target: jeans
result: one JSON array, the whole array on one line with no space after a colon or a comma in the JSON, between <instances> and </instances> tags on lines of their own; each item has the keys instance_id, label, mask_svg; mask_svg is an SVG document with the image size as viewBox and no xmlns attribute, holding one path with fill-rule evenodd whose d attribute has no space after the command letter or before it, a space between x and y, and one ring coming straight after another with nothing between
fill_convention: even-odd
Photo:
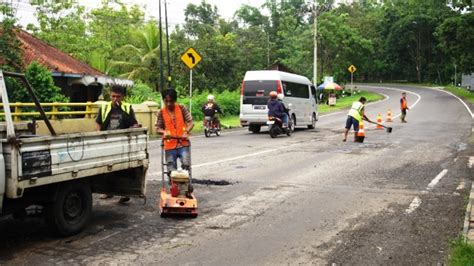
<instances>
[{"instance_id":1,"label":"jeans","mask_svg":"<svg viewBox=\"0 0 474 266\"><path fill-rule=\"evenodd\" d=\"M169 150L165 151L165 155L167 166L168 173L172 171L177 170L177 163L178 157L181 161L182 169L186 170L190 170L191 160L190 151L190 147L180 147L182 148L178 148L171 150Z\"/></svg>"},{"instance_id":2,"label":"jeans","mask_svg":"<svg viewBox=\"0 0 474 266\"><path fill-rule=\"evenodd\" d=\"M284 113L283 118L282 116L282 120L284 124L288 124L289 122L289 117L287 113Z\"/></svg>"}]
</instances>

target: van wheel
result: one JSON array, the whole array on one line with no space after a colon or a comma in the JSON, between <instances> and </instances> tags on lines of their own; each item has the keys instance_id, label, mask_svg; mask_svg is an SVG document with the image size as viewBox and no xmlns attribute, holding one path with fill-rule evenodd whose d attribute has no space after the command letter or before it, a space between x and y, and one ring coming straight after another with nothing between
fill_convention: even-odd
<instances>
[{"instance_id":1,"label":"van wheel","mask_svg":"<svg viewBox=\"0 0 474 266\"><path fill-rule=\"evenodd\" d=\"M296 124L297 126L296 122L296 118L294 114L291 116L291 129L294 133L295 130Z\"/></svg>"},{"instance_id":2,"label":"van wheel","mask_svg":"<svg viewBox=\"0 0 474 266\"><path fill-rule=\"evenodd\" d=\"M311 121L311 123L312 124L308 125L308 129L314 129L316 126L316 115L313 113Z\"/></svg>"},{"instance_id":3,"label":"van wheel","mask_svg":"<svg viewBox=\"0 0 474 266\"><path fill-rule=\"evenodd\" d=\"M251 125L253 126L249 126L249 130L253 133L256 134L260 133L261 127L262 126Z\"/></svg>"},{"instance_id":4,"label":"van wheel","mask_svg":"<svg viewBox=\"0 0 474 266\"><path fill-rule=\"evenodd\" d=\"M92 210L92 194L90 186L85 182L69 182L59 185L58 194L55 202L46 206L46 221L50 229L55 233L61 236L68 236L76 234L83 230L91 218Z\"/></svg>"}]
</instances>

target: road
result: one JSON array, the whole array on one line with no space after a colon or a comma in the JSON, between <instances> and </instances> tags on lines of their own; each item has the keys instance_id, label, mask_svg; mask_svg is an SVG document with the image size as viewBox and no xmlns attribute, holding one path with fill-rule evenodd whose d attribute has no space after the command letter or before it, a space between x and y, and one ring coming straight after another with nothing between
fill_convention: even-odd
<instances>
[{"instance_id":1,"label":"road","mask_svg":"<svg viewBox=\"0 0 474 266\"><path fill-rule=\"evenodd\" d=\"M346 111L321 116L315 130L299 129L293 136L271 139L267 133L252 134L242 129L225 133L220 137L207 138L196 136L192 141L194 176L197 180L227 181L194 186L199 201L200 213L198 219L161 219L157 210L157 198L160 174L160 157L159 142L153 142L146 203L135 198L127 207L117 204L117 199L95 201L93 222L82 234L64 239L57 239L50 236L39 218L29 218L19 221L9 218L0 221L0 264L111 264L233 265L330 264L372 265L389 264L405 265L445 263L450 241L462 231L466 193L474 175L467 162L474 153L468 142L472 132L472 118L465 106L457 99L445 93L429 89L391 86L364 87L388 96L384 101L371 104L367 108L368 117L374 119L378 112L385 114L389 107L398 115L398 100L402 89L408 92L408 102L412 107L407 116L408 124L401 124L397 118L392 124L393 134L368 126L365 144L342 143L342 128L345 123Z\"/></svg>"}]
</instances>

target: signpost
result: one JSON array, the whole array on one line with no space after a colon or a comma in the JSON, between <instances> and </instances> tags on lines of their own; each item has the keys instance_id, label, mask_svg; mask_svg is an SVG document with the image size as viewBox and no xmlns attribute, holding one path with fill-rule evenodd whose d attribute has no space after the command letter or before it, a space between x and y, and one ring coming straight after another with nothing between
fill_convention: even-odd
<instances>
[{"instance_id":1,"label":"signpost","mask_svg":"<svg viewBox=\"0 0 474 266\"><path fill-rule=\"evenodd\" d=\"M350 65L348 68L348 70L351 74L351 95L353 92L353 74L357 69L354 65Z\"/></svg>"},{"instance_id":2,"label":"signpost","mask_svg":"<svg viewBox=\"0 0 474 266\"><path fill-rule=\"evenodd\" d=\"M190 72L190 81L189 85L190 93L189 110L191 113L192 107L192 85L193 69L202 59L202 57L198 54L196 50L191 47L192 48L187 49L186 51L181 57L182 62L189 68Z\"/></svg>"}]
</instances>

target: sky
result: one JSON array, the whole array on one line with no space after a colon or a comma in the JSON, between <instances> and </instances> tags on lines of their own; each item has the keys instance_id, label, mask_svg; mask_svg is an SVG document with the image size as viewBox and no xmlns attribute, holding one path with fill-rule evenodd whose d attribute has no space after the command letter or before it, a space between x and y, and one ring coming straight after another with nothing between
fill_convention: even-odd
<instances>
[{"instance_id":1,"label":"sky","mask_svg":"<svg viewBox=\"0 0 474 266\"><path fill-rule=\"evenodd\" d=\"M207 3L217 6L218 12L223 18L228 19L232 18L234 14L242 4L246 4L257 7L261 7L266 0L206 0ZM178 24L182 24L184 21L184 11L187 5L191 3L197 5L201 4L201 0L167 0L168 6L168 20L171 29ZM25 26L30 23L35 23L34 13L35 9L29 4L29 0L0 0L0 3L8 3L13 2L14 7L18 8L17 16L21 25ZM153 17L158 18L159 10L158 0L122 0L123 4L130 5L136 4L142 7L146 14L147 18ZM100 0L79 0L78 2L87 9L91 9L99 7L102 1ZM164 6L162 12L164 17ZM164 0L161 0L163 6Z\"/></svg>"}]
</instances>

